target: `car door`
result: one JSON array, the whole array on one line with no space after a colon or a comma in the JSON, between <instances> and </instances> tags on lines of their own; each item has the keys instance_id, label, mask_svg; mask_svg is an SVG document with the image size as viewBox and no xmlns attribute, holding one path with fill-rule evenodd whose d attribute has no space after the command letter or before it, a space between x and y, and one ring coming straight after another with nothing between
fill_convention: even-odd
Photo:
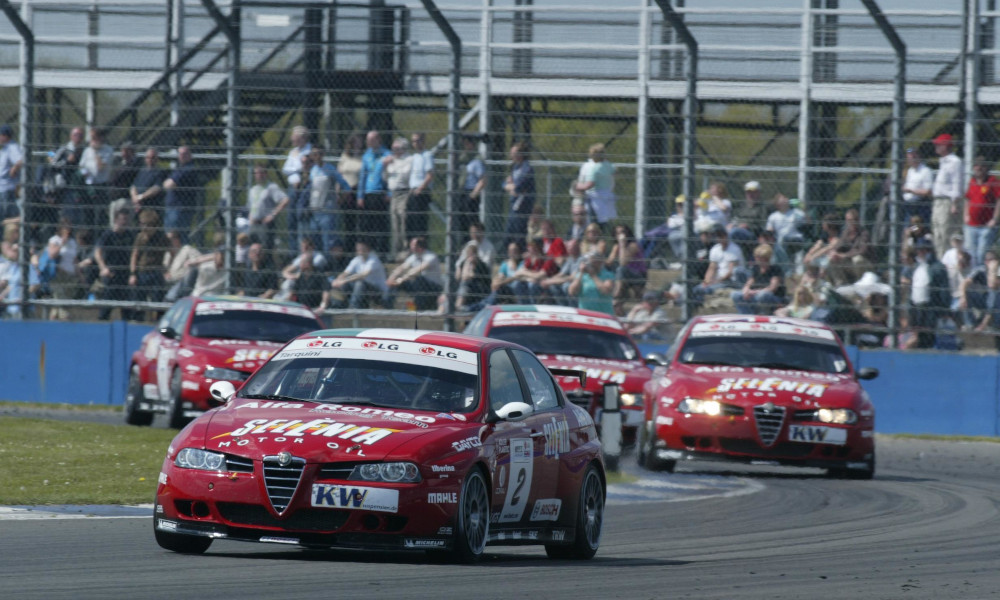
<instances>
[{"instance_id":1,"label":"car door","mask_svg":"<svg viewBox=\"0 0 1000 600\"><path fill-rule=\"evenodd\" d=\"M529 508L528 521L530 526L545 526L557 520L561 511L561 501L558 497L558 490L562 457L570 451L570 439L569 424L563 413L559 394L554 381L549 372L532 353L512 348L511 353L523 379L534 410L533 414L525 421L534 445L534 477L537 482L533 490L532 504Z\"/></svg>"},{"instance_id":2,"label":"car door","mask_svg":"<svg viewBox=\"0 0 1000 600\"><path fill-rule=\"evenodd\" d=\"M492 523L499 529L520 529L529 523L535 500L555 488L546 480L553 474L545 472L547 465L541 462L539 452L544 451L544 432L534 415L519 421L500 421L494 424L490 436L495 448L495 458ZM511 402L522 402L531 405L532 401L524 381L507 349L501 348L491 352L489 363L489 388L491 408L496 410Z\"/></svg>"},{"instance_id":3,"label":"car door","mask_svg":"<svg viewBox=\"0 0 1000 600\"><path fill-rule=\"evenodd\" d=\"M173 329L176 336L172 338L159 333L160 340L155 368L155 379L159 400L164 401L169 398L170 381L176 361L177 354L187 323L193 301L189 299L184 299L175 304L173 313L168 319L166 315L161 322L165 321L164 327Z\"/></svg>"}]
</instances>

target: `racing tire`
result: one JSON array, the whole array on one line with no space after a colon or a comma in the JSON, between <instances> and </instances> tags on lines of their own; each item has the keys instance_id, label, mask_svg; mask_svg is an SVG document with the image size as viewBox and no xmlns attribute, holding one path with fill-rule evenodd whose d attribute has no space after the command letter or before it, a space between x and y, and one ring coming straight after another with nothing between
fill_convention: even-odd
<instances>
[{"instance_id":1,"label":"racing tire","mask_svg":"<svg viewBox=\"0 0 1000 600\"><path fill-rule=\"evenodd\" d=\"M467 474L460 493L455 522L454 543L451 556L454 561L463 564L473 564L482 557L488 539L490 518L489 489L485 477L479 468L474 468Z\"/></svg>"},{"instance_id":2,"label":"racing tire","mask_svg":"<svg viewBox=\"0 0 1000 600\"><path fill-rule=\"evenodd\" d=\"M142 410L138 406L145 401L138 366L133 365L129 376L128 389L125 400L124 411L124 420L126 424L138 426L151 426L154 416L153 412Z\"/></svg>"},{"instance_id":3,"label":"racing tire","mask_svg":"<svg viewBox=\"0 0 1000 600\"><path fill-rule=\"evenodd\" d=\"M181 370L175 369L172 374L169 389L169 395L167 405L168 426L175 429L181 429L191 420L184 416L184 411L181 384Z\"/></svg>"},{"instance_id":4,"label":"racing tire","mask_svg":"<svg viewBox=\"0 0 1000 600\"><path fill-rule=\"evenodd\" d=\"M164 549L183 554L202 554L211 546L213 539L208 537L194 536L166 532L155 529L155 520L154 523L154 534L157 544Z\"/></svg>"},{"instance_id":5,"label":"racing tire","mask_svg":"<svg viewBox=\"0 0 1000 600\"><path fill-rule=\"evenodd\" d=\"M638 428L636 445L635 448L635 454L637 465L644 468L646 459L646 439L648 436L647 432L649 424L643 420L643 424Z\"/></svg>"},{"instance_id":6,"label":"racing tire","mask_svg":"<svg viewBox=\"0 0 1000 600\"><path fill-rule=\"evenodd\" d=\"M575 521L576 534L573 542L569 544L545 544L545 550L550 559L590 560L596 553L600 544L603 525L605 502L606 497L604 483L597 468L591 463L584 474L580 489L580 496Z\"/></svg>"},{"instance_id":7,"label":"racing tire","mask_svg":"<svg viewBox=\"0 0 1000 600\"><path fill-rule=\"evenodd\" d=\"M831 468L827 469L827 476L836 479L861 480L870 480L874 478L875 466L874 457L865 469Z\"/></svg>"},{"instance_id":8,"label":"racing tire","mask_svg":"<svg viewBox=\"0 0 1000 600\"><path fill-rule=\"evenodd\" d=\"M640 465L651 471L674 473L676 465L676 460L669 460L657 458L654 446L655 435L650 435L649 430L653 423L648 423L642 429L644 432L642 436L643 440L641 450L637 449L637 455Z\"/></svg>"}]
</instances>

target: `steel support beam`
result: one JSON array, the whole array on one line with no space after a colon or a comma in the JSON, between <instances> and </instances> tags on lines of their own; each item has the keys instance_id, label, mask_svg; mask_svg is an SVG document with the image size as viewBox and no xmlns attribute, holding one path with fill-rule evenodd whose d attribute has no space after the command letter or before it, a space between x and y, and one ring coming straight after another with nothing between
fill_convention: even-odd
<instances>
[{"instance_id":1,"label":"steel support beam","mask_svg":"<svg viewBox=\"0 0 1000 600\"><path fill-rule=\"evenodd\" d=\"M27 217L27 204L31 197L30 188L32 184L33 162L32 154L34 121L33 116L35 41L33 31L24 21L31 21L30 5L26 2L22 4L23 15L19 14L9 0L0 0L0 8L22 39L21 46L20 69L21 83L19 93L19 135L18 139L23 151L23 161L20 173L23 183L21 200L19 204L20 221L19 226L19 246L18 261L21 267L21 318L26 317L29 301L29 246L26 233Z\"/></svg>"},{"instance_id":2,"label":"steel support beam","mask_svg":"<svg viewBox=\"0 0 1000 600\"><path fill-rule=\"evenodd\" d=\"M435 4L434 0L420 0L426 11L448 41L452 52L451 85L448 102L448 161L446 185L445 278L444 292L448 302L447 314L453 313L454 299L452 280L453 272L452 266L455 261L456 242L454 233L454 208L457 204L455 195L460 189L458 182L458 151L461 145L460 139L459 116L461 97L462 42L457 33ZM450 317L446 321L446 330L454 330L454 325Z\"/></svg>"},{"instance_id":3,"label":"steel support beam","mask_svg":"<svg viewBox=\"0 0 1000 600\"><path fill-rule=\"evenodd\" d=\"M669 0L655 0L667 20L687 49L686 93L684 103L683 169L683 183L682 190L687 200L685 204L685 255L682 262L686 294L682 314L685 321L692 316L691 302L694 284L690 276L690 265L695 253L694 249L695 161L694 155L696 144L696 121L698 105L697 90L698 68L698 43L680 16L672 7Z\"/></svg>"},{"instance_id":4,"label":"steel support beam","mask_svg":"<svg viewBox=\"0 0 1000 600\"><path fill-rule=\"evenodd\" d=\"M897 301L899 282L898 258L896 250L899 246L898 237L900 232L899 221L899 209L902 198L903 168L905 159L903 139L905 134L907 47L874 0L861 0L876 24L885 36L893 48L895 56L894 94L892 110L891 143L891 162L889 216L889 246L888 259L889 283L891 288L889 322L890 343L892 347L896 346L899 308Z\"/></svg>"},{"instance_id":5,"label":"steel support beam","mask_svg":"<svg viewBox=\"0 0 1000 600\"><path fill-rule=\"evenodd\" d=\"M231 0L230 13L227 17L218 9L213 0L201 0L204 7L227 38L229 59L228 64L226 144L227 147L225 189L223 196L223 211L226 228L226 251L225 255L226 289L231 289L232 261L233 248L235 243L235 222L233 209L239 189L238 170L238 136L239 116L238 112L240 59L241 55L240 0Z\"/></svg>"}]
</instances>

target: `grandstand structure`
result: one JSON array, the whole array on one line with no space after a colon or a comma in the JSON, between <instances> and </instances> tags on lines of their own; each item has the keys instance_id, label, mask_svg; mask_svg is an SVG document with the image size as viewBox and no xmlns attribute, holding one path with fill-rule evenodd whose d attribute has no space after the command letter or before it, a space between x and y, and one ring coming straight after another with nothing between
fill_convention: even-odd
<instances>
[{"instance_id":1,"label":"grandstand structure","mask_svg":"<svg viewBox=\"0 0 1000 600\"><path fill-rule=\"evenodd\" d=\"M423 130L438 149L435 230L445 231L453 197L460 192L459 133L475 133L493 175L480 211L489 231L501 231L507 208L502 186L508 148L515 140L529 140L538 181L539 203L547 216L565 220L570 201L567 191L591 143L603 142L617 168L618 215L638 233L663 222L679 192L693 198L712 181L723 181L737 202L745 180L760 181L766 198L779 192L801 199L816 217L827 211L858 207L865 225L874 225L887 189L886 217L895 225L904 147L915 146L933 158L930 139L945 131L960 139L960 154L1000 159L995 0L775 0L765 3L724 0L365 0L353 1L219 0L0 0L0 120L20 125L18 138L36 166L65 140L72 126L109 127L109 142L173 148L184 143L218 173L205 198L227 217L250 185L251 165L263 161L277 168L288 148L290 127L303 124L336 155L350 134L375 129L387 135ZM896 285L898 226L889 226L879 242L885 277ZM441 236L439 250L453 256L451 236Z\"/></svg>"}]
</instances>

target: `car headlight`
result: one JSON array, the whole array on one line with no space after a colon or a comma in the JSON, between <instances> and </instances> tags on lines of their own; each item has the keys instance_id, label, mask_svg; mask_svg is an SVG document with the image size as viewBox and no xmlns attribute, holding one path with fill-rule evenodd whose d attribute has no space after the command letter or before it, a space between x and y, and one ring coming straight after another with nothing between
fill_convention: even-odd
<instances>
[{"instance_id":1,"label":"car headlight","mask_svg":"<svg viewBox=\"0 0 1000 600\"><path fill-rule=\"evenodd\" d=\"M621 406L642 406L642 398L641 394L621 394L620 396Z\"/></svg>"},{"instance_id":2,"label":"car headlight","mask_svg":"<svg viewBox=\"0 0 1000 600\"><path fill-rule=\"evenodd\" d=\"M693 414L702 414L712 416L720 415L722 407L719 402L712 400L704 400L692 398L686 398L678 405L677 409L679 412Z\"/></svg>"},{"instance_id":3,"label":"car headlight","mask_svg":"<svg viewBox=\"0 0 1000 600\"><path fill-rule=\"evenodd\" d=\"M178 454L175 460L175 465L182 468L212 471L217 471L221 470L225 463L225 454L194 448L184 448Z\"/></svg>"},{"instance_id":4,"label":"car headlight","mask_svg":"<svg viewBox=\"0 0 1000 600\"><path fill-rule=\"evenodd\" d=\"M419 482L421 478L418 467L413 463L407 462L387 462L385 463L369 463L356 466L348 478L349 480L376 481L395 483L408 483Z\"/></svg>"},{"instance_id":5,"label":"car headlight","mask_svg":"<svg viewBox=\"0 0 1000 600\"><path fill-rule=\"evenodd\" d=\"M853 410L847 409L827 409L823 408L816 411L817 418L820 422L838 424L853 424L857 422L857 415Z\"/></svg>"},{"instance_id":6,"label":"car headlight","mask_svg":"<svg viewBox=\"0 0 1000 600\"><path fill-rule=\"evenodd\" d=\"M207 379L237 381L242 381L247 378L247 374L236 370L209 366L204 370L204 377Z\"/></svg>"}]
</instances>

